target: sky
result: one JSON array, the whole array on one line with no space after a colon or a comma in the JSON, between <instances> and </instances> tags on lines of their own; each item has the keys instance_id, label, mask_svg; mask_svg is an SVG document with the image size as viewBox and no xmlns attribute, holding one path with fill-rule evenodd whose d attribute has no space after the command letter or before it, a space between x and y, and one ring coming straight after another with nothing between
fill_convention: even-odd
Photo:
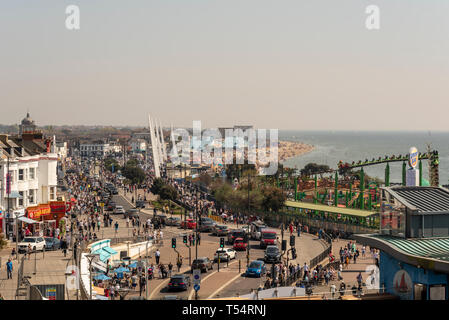
<instances>
[{"instance_id":1,"label":"sky","mask_svg":"<svg viewBox=\"0 0 449 320\"><path fill-rule=\"evenodd\" d=\"M0 124L19 123L28 110L39 125L116 125L147 126L148 114L160 119L164 126L192 127L192 121L201 120L203 127L214 127L251 124L258 128L300 130L447 130L449 87L449 0L307 0L16 0L0 2ZM65 25L67 5L77 5L80 10L80 30L68 30ZM368 15L365 10L368 5L377 5L380 10L380 30L369 30L364 26Z\"/></svg>"}]
</instances>

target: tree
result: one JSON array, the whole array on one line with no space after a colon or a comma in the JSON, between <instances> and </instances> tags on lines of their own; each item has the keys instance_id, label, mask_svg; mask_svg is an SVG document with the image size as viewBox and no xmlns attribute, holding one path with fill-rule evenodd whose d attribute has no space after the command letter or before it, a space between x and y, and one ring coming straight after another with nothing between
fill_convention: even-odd
<instances>
[{"instance_id":1,"label":"tree","mask_svg":"<svg viewBox=\"0 0 449 320\"><path fill-rule=\"evenodd\" d=\"M324 173L330 171L330 169L328 165L321 165L314 163L309 163L302 169L300 171L301 176L305 176L308 177L315 174L320 174L320 176Z\"/></svg>"},{"instance_id":2,"label":"tree","mask_svg":"<svg viewBox=\"0 0 449 320\"><path fill-rule=\"evenodd\" d=\"M4 238L4 234L0 234L0 249L6 248L7 244L7 242Z\"/></svg>"},{"instance_id":3,"label":"tree","mask_svg":"<svg viewBox=\"0 0 449 320\"><path fill-rule=\"evenodd\" d=\"M153 183L150 189L153 194L160 194L160 192L162 188L165 184L162 178L158 178L154 179Z\"/></svg>"},{"instance_id":4,"label":"tree","mask_svg":"<svg viewBox=\"0 0 449 320\"><path fill-rule=\"evenodd\" d=\"M116 172L121 169L120 168L118 161L116 159L109 157L104 160L104 165L107 170L111 172L112 172L112 165L114 168L114 172Z\"/></svg>"},{"instance_id":5,"label":"tree","mask_svg":"<svg viewBox=\"0 0 449 320\"><path fill-rule=\"evenodd\" d=\"M212 181L212 177L208 174L206 173L202 173L199 178L200 181L203 185L208 186L210 185Z\"/></svg>"},{"instance_id":6,"label":"tree","mask_svg":"<svg viewBox=\"0 0 449 320\"><path fill-rule=\"evenodd\" d=\"M122 173L125 177L131 181L131 183L136 185L144 182L146 177L145 172L140 167L126 166L122 169Z\"/></svg>"},{"instance_id":7,"label":"tree","mask_svg":"<svg viewBox=\"0 0 449 320\"><path fill-rule=\"evenodd\" d=\"M172 186L168 185L164 185L160 190L159 194L160 198L164 200L168 200L175 201L178 197L178 193L176 189Z\"/></svg>"},{"instance_id":8,"label":"tree","mask_svg":"<svg viewBox=\"0 0 449 320\"><path fill-rule=\"evenodd\" d=\"M127 161L125 166L128 167L137 167L138 165L138 161L135 159L131 159Z\"/></svg>"},{"instance_id":9,"label":"tree","mask_svg":"<svg viewBox=\"0 0 449 320\"><path fill-rule=\"evenodd\" d=\"M264 210L269 211L274 211L276 212L280 210L284 205L286 198L286 196L284 192L280 188L272 186L265 186L262 190L262 195L263 199L261 205Z\"/></svg>"}]
</instances>

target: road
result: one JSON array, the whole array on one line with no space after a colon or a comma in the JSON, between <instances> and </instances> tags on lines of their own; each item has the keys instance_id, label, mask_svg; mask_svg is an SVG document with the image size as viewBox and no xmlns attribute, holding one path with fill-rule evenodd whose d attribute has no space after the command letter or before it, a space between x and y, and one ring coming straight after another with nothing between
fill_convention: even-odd
<instances>
[{"instance_id":1,"label":"road","mask_svg":"<svg viewBox=\"0 0 449 320\"><path fill-rule=\"evenodd\" d=\"M215 298L220 297L229 297L246 294L263 285L266 278L247 278L242 275L246 271L247 261L246 251L237 252L236 259L226 263L220 263L220 272L215 262L214 269L202 274L201 287L199 293L199 299ZM182 241L182 235L194 232L191 230L186 230L175 227L168 226L163 229L163 244L157 245L161 253L161 263L166 264L170 262L174 265L176 264L177 254L171 247L171 237L177 237L177 249L179 253L183 258L184 264L180 272L191 276L189 265L189 250ZM307 234L303 234L300 238L296 238L296 246L298 249L298 259L292 263L302 263L309 260L324 249L324 244L314 236ZM181 292L169 292L167 289L169 279L154 279L149 281L149 298L158 300L168 295L176 295L181 299L195 299L193 285L189 290ZM212 259L215 252L219 247L219 240L220 238L207 233L201 233L201 245L198 246L198 257L206 256ZM264 257L264 249L259 249L259 242L250 240L250 262ZM122 205L126 211L134 206L121 195L116 195L112 198L118 205ZM153 209L143 209L139 214L142 223L153 216ZM196 254L194 246L190 252L192 262ZM151 257L149 262L155 264L155 257ZM271 270L271 265L267 264L267 270ZM278 237L281 239L280 231L278 229ZM138 295L138 292L129 295ZM280 240L278 240L278 245L280 248ZM114 219L119 218L114 215ZM230 225L231 228L236 226Z\"/></svg>"}]
</instances>

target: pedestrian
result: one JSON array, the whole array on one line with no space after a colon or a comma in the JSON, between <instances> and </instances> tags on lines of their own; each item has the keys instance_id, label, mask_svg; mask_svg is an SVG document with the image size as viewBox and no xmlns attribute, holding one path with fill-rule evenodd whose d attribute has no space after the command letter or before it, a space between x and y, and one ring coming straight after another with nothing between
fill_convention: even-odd
<instances>
[{"instance_id":1,"label":"pedestrian","mask_svg":"<svg viewBox=\"0 0 449 320\"><path fill-rule=\"evenodd\" d=\"M61 248L64 254L64 257L66 257L67 251L67 244L66 239L62 239L61 244Z\"/></svg>"},{"instance_id":2,"label":"pedestrian","mask_svg":"<svg viewBox=\"0 0 449 320\"><path fill-rule=\"evenodd\" d=\"M158 248L155 253L156 264L159 265L160 256L160 252Z\"/></svg>"},{"instance_id":3,"label":"pedestrian","mask_svg":"<svg viewBox=\"0 0 449 320\"><path fill-rule=\"evenodd\" d=\"M178 271L179 273L182 265L182 257L180 256L177 261L177 265Z\"/></svg>"},{"instance_id":4,"label":"pedestrian","mask_svg":"<svg viewBox=\"0 0 449 320\"><path fill-rule=\"evenodd\" d=\"M11 260L12 259L8 259L8 262L6 263L7 273L7 279L12 279L13 264Z\"/></svg>"},{"instance_id":5,"label":"pedestrian","mask_svg":"<svg viewBox=\"0 0 449 320\"><path fill-rule=\"evenodd\" d=\"M201 237L200 233L197 233L197 239L198 247L200 245Z\"/></svg>"},{"instance_id":6,"label":"pedestrian","mask_svg":"<svg viewBox=\"0 0 449 320\"><path fill-rule=\"evenodd\" d=\"M119 226L118 221L116 221L114 226L115 228L115 234L119 233L118 232L118 230Z\"/></svg>"},{"instance_id":7,"label":"pedestrian","mask_svg":"<svg viewBox=\"0 0 449 320\"><path fill-rule=\"evenodd\" d=\"M28 254L28 258L30 261L31 257L31 253L32 251L31 244L28 244L27 252Z\"/></svg>"},{"instance_id":8,"label":"pedestrian","mask_svg":"<svg viewBox=\"0 0 449 320\"><path fill-rule=\"evenodd\" d=\"M173 266L171 262L169 262L168 267L168 276L170 277L172 276L172 272Z\"/></svg>"},{"instance_id":9,"label":"pedestrian","mask_svg":"<svg viewBox=\"0 0 449 320\"><path fill-rule=\"evenodd\" d=\"M360 271L356 278L357 280L358 286L361 287L363 278L361 273Z\"/></svg>"}]
</instances>

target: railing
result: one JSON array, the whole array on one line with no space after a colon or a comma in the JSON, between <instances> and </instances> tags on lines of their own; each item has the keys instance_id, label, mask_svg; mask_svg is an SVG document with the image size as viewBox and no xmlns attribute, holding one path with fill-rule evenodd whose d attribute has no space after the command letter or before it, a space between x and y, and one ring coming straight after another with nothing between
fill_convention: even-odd
<instances>
[{"instance_id":1,"label":"railing","mask_svg":"<svg viewBox=\"0 0 449 320\"><path fill-rule=\"evenodd\" d=\"M132 237L122 237L110 238L111 242L111 245L116 244L123 243L127 241L134 242L132 243L148 241L153 239L153 237L151 236L134 236ZM162 243L162 239L157 243L160 244Z\"/></svg>"},{"instance_id":2,"label":"railing","mask_svg":"<svg viewBox=\"0 0 449 320\"><path fill-rule=\"evenodd\" d=\"M310 260L309 268L313 268L316 266L322 261L328 257L332 250L332 246L330 246L321 253L314 258Z\"/></svg>"},{"instance_id":3,"label":"railing","mask_svg":"<svg viewBox=\"0 0 449 320\"><path fill-rule=\"evenodd\" d=\"M23 293L23 291L27 289L26 285L25 287L21 286L25 284L29 281L28 280L27 278L25 282L25 279L23 275L24 264L25 258L26 256L24 255L21 259L18 270L18 277L16 293L15 298L17 300L19 296L24 296Z\"/></svg>"}]
</instances>

